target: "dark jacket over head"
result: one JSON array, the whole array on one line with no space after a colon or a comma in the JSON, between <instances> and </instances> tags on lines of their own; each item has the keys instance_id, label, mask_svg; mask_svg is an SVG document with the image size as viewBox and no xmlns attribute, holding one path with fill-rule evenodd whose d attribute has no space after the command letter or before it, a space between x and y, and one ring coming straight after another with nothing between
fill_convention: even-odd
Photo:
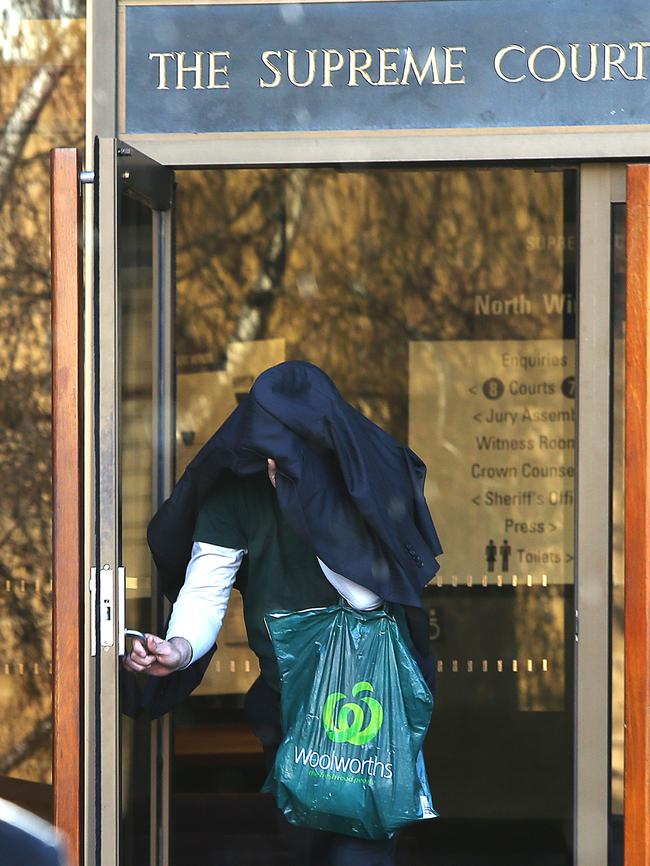
<instances>
[{"instance_id":1,"label":"dark jacket over head","mask_svg":"<svg viewBox=\"0 0 650 866\"><path fill-rule=\"evenodd\" d=\"M292 527L309 541L318 557L335 571L371 590L386 600L406 605L411 633L427 680L432 678L426 617L421 607L422 590L439 568L436 558L442 550L424 495L425 465L413 451L400 444L343 399L331 379L321 369L305 361L288 361L262 372L245 398L193 459L149 525L148 540L167 596L173 603L182 585L191 553L194 526L199 509L224 472L245 475L266 470L267 458L272 457L277 465L276 487L279 506ZM158 698L151 714L158 715L197 686L210 659L210 653L185 670L174 673L155 689Z\"/></svg>"}]
</instances>

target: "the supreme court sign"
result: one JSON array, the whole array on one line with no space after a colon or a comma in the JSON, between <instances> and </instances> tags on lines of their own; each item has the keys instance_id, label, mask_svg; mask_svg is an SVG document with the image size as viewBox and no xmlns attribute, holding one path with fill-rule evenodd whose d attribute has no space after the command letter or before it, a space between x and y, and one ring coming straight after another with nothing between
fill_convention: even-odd
<instances>
[{"instance_id":1,"label":"the supreme court sign","mask_svg":"<svg viewBox=\"0 0 650 866\"><path fill-rule=\"evenodd\" d=\"M470 0L389 0L382 2L231 3L188 5L138 3L125 5L122 23L122 133L129 134L416 130L527 130L616 128L637 130L650 123L650 4L634 0Z\"/></svg>"}]
</instances>

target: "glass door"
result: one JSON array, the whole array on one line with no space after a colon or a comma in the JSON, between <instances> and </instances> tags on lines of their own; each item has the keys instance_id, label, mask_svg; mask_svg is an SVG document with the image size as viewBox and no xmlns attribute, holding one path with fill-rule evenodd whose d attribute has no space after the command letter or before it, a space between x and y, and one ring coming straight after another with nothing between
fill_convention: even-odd
<instances>
[{"instance_id":1,"label":"glass door","mask_svg":"<svg viewBox=\"0 0 650 866\"><path fill-rule=\"evenodd\" d=\"M405 831L400 842L401 862L414 866L490 866L512 864L567 866L578 862L574 837L578 806L575 794L576 670L576 360L580 183L577 170L488 169L442 170L432 167L344 167L230 169L179 173L176 345L178 409L177 464L179 473L265 367L286 359L306 358L330 374L347 400L423 458L428 466L426 494L445 549L439 573L424 592L438 672L436 706L425 750L440 819ZM257 794L265 768L241 709L244 694L257 675L257 660L248 648L238 597L234 593L216 654L201 685L175 713L175 794L186 806L175 810L176 866L192 863L198 849L186 841L211 839L214 851L229 846L244 859L252 843L241 803L257 815L255 845L266 852L269 863L297 866L274 831L272 808ZM591 571L583 584L587 596L602 577ZM216 807L201 821L207 796Z\"/></svg>"},{"instance_id":2,"label":"glass door","mask_svg":"<svg viewBox=\"0 0 650 866\"><path fill-rule=\"evenodd\" d=\"M141 684L120 670L124 626L159 631L164 613L145 541L146 522L173 483L172 442L179 473L264 369L287 358L306 358L332 375L346 399L423 457L429 468L426 493L445 547L441 570L424 592L438 674L436 707L425 751L442 819L404 832L400 857L411 866L524 863L528 866L601 866L606 841L607 789L607 654L600 636L607 630L607 457L608 283L610 177L606 168L544 170L509 168L442 171L432 166L192 170L179 173L178 299L172 294L173 173L113 139L98 141L95 208L98 244L96 309L97 723L95 731L97 864L167 864L169 719L151 723L129 716ZM245 721L242 698L258 674L235 593L214 659L195 693L175 710L174 866L195 863L207 852L225 852L240 864L264 851L268 864L300 866L278 833L272 803L258 792L265 775L261 749ZM172 362L176 364L178 394L172 393Z\"/></svg>"},{"instance_id":3,"label":"glass door","mask_svg":"<svg viewBox=\"0 0 650 866\"><path fill-rule=\"evenodd\" d=\"M166 855L163 827L167 785L164 755L169 726L164 720L152 722L136 716L141 684L136 676L121 669L120 658L126 650L124 628L159 632L164 612L146 542L146 527L153 509L168 492L170 480L169 449L164 447L171 422L171 343L169 327L172 290L171 253L174 173L114 139L98 140L96 149L95 229L98 240L97 259L95 384L96 404L96 516L97 538L95 590L97 615L95 640L96 650L97 712L95 754L98 784L96 793L97 863L124 866L165 863Z\"/></svg>"},{"instance_id":4,"label":"glass door","mask_svg":"<svg viewBox=\"0 0 650 866\"><path fill-rule=\"evenodd\" d=\"M400 843L400 864L445 866L602 866L607 860L608 768L608 596L610 201L620 200L620 172L613 167L448 169L396 166L222 169L179 174L176 333L178 474L230 412L261 370L286 359L306 358L324 368L352 404L423 458L428 466L426 494L445 549L440 571L424 592L437 673L436 706L425 748L435 802L443 819L405 830ZM191 866L199 850L234 851L243 863L251 848L264 851L269 864L303 865L288 853L274 826L272 807L257 794L265 773L261 751L244 718L243 697L257 675L257 662L247 645L240 602L234 593L216 653L201 684L175 713L175 866ZM251 811L257 816L254 837L246 820Z\"/></svg>"}]
</instances>

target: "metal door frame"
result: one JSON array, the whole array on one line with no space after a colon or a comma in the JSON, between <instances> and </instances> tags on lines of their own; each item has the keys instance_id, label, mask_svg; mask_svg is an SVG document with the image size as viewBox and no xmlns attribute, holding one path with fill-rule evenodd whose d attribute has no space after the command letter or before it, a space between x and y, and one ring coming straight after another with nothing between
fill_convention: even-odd
<instances>
[{"instance_id":1,"label":"metal door frame","mask_svg":"<svg viewBox=\"0 0 650 866\"><path fill-rule=\"evenodd\" d=\"M586 164L580 170L579 223L579 279L577 327L577 422L575 552L576 572L575 605L576 610L574 780L575 801L574 866L601 866L607 862L610 794L610 657L611 471L610 450L612 417L611 394L611 298L612 204L625 201L625 166L621 164Z\"/></svg>"},{"instance_id":2,"label":"metal door frame","mask_svg":"<svg viewBox=\"0 0 650 866\"><path fill-rule=\"evenodd\" d=\"M575 705L574 770L574 866L600 866L607 861L609 812L610 710L609 680L610 468L610 309L611 203L625 200L625 167L605 164L580 167L579 220L579 272L577 334L577 433L575 539L576 582L575 587L576 638L574 695ZM117 405L116 381L110 372L116 362L111 341L116 325L115 295L100 291L98 341L102 347L104 378L100 371L99 409L103 432L95 443L102 468L97 507L100 525L107 526L117 515L117 454L114 450L116 417L111 417L111 405ZM103 691L99 705L104 741L100 771L102 793L101 824L118 834L118 817L110 804L117 801L118 722L110 692ZM151 863L167 863L170 755L165 752L170 722L168 718L156 724L154 767L161 764L165 777L165 795L151 813L159 818L152 830L152 838L158 837L160 854ZM173 403L172 382L168 380L159 395L161 425L157 431L159 476L158 495L164 496L172 484ZM171 291L171 228L161 219L162 234L157 256L162 272L167 272L165 294L158 302L169 311L163 318L165 331L156 354L156 363L162 367L171 349L173 313ZM99 269L106 286L114 279L115 238L105 232L99 251ZM98 564L116 563L116 538L107 533L102 536ZM100 174L115 173L114 153L108 143L100 143ZM99 664L103 680L116 678L116 659L102 655ZM97 866L113 865L112 853L105 842ZM106 225L110 225L109 196L100 197Z\"/></svg>"},{"instance_id":3,"label":"metal door frame","mask_svg":"<svg viewBox=\"0 0 650 866\"><path fill-rule=\"evenodd\" d=\"M95 745L86 752L86 814L85 853L87 866L115 866L120 848L120 764L118 683L120 634L124 626L120 616L120 598L124 588L124 576L118 556L119 479L119 440L118 247L118 200L124 183L153 210L153 307L154 411L154 450L153 508L170 492L173 476L173 452L168 446L173 428L173 271L172 260L173 224L172 214L173 192L161 189L145 175L143 186L137 188L136 171L119 175L120 142L113 138L99 138L95 149L93 209L100 227L98 238L93 231L86 233L86 245L91 247L89 259L94 262L94 272L88 285L95 285L92 313L86 320L87 340L93 348L92 382L87 388L92 394L86 429L91 431L93 448L86 474L87 495L91 508L86 534L86 561L92 574L86 609L87 670L86 741ZM169 862L168 839L160 827L168 823L169 777L169 719L152 722L151 789L151 863L162 866ZM105 631L111 645L103 646L101 624L107 596L111 599L112 613L111 626ZM134 153L140 171L161 167ZM160 598L154 578L152 582L152 597ZM163 617L162 602L158 606L159 621Z\"/></svg>"}]
</instances>

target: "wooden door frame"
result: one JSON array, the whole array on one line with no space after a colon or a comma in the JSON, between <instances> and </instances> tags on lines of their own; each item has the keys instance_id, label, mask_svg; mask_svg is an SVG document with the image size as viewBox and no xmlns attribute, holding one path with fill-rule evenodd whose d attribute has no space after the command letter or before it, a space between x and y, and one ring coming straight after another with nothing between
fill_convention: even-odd
<instances>
[{"instance_id":1,"label":"wooden door frame","mask_svg":"<svg viewBox=\"0 0 650 866\"><path fill-rule=\"evenodd\" d=\"M625 385L625 603L624 623L625 657L625 761L624 784L624 866L650 866L650 439L648 433L650 418L650 225L650 164L628 165L627 176L627 267Z\"/></svg>"},{"instance_id":2,"label":"wooden door frame","mask_svg":"<svg viewBox=\"0 0 650 866\"><path fill-rule=\"evenodd\" d=\"M70 866L81 866L83 821L82 800L83 760L82 714L83 648L83 473L82 292L81 262L82 236L80 183L81 157L75 148L56 148L51 153L52 281L53 568L53 760L54 820L67 836ZM624 832L625 866L650 866L650 438L648 434L650 414L650 164L629 165L627 175L627 262L625 408L625 823Z\"/></svg>"},{"instance_id":3,"label":"wooden door frame","mask_svg":"<svg viewBox=\"0 0 650 866\"><path fill-rule=\"evenodd\" d=\"M56 148L51 151L50 172L51 224L52 362L53 604L53 790L54 822L66 836L69 866L80 866L83 836L83 690L83 447L82 216L82 201L80 191L81 153L73 148Z\"/></svg>"}]
</instances>

